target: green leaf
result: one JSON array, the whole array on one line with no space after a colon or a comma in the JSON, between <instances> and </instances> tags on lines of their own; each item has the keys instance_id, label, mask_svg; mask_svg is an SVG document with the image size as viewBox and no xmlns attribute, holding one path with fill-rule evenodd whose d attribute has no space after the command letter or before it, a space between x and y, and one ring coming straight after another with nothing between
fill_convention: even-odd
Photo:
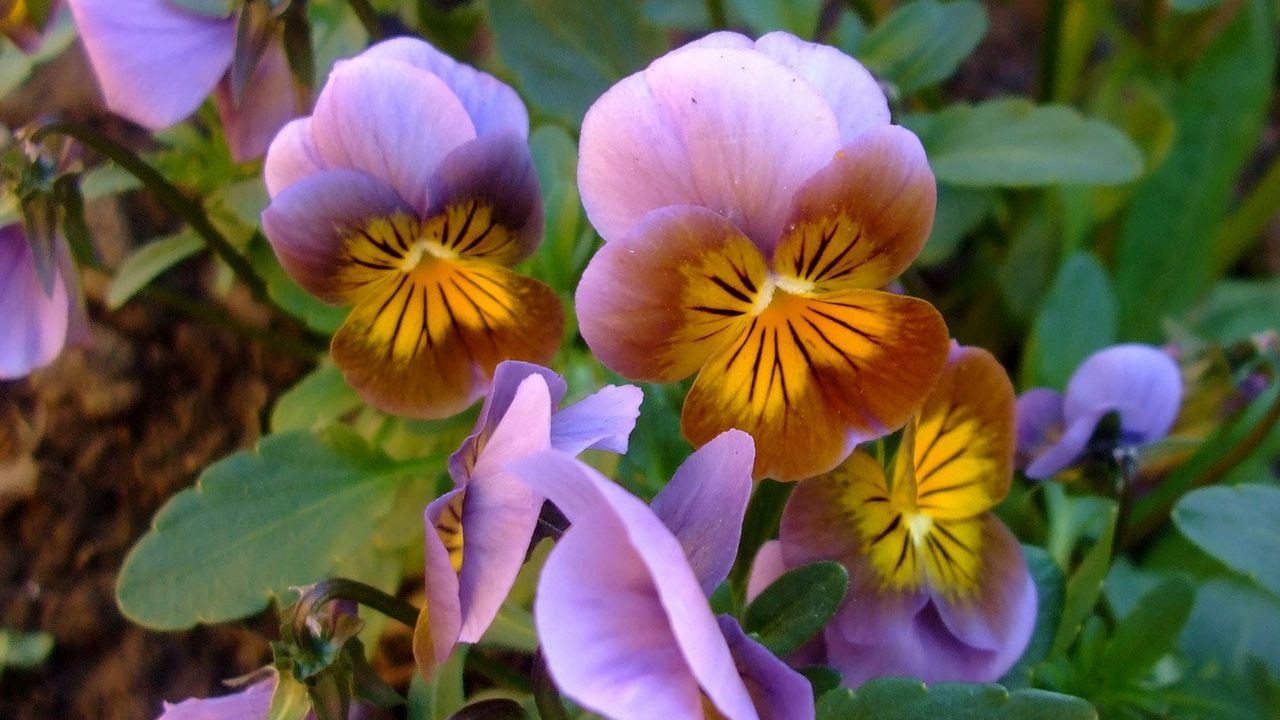
<instances>
[{"instance_id":1,"label":"green leaf","mask_svg":"<svg viewBox=\"0 0 1280 720\"><path fill-rule=\"evenodd\" d=\"M507 602L501 606L494 619L478 643L481 646L488 646L521 651L531 653L538 649L538 639L534 627L532 614L527 610L514 606Z\"/></svg>"},{"instance_id":2,"label":"green leaf","mask_svg":"<svg viewBox=\"0 0 1280 720\"><path fill-rule=\"evenodd\" d=\"M1098 667L1104 674L1109 685L1118 685L1129 679L1136 679L1146 674L1159 659L1172 650L1191 612L1195 594L1191 585L1183 578L1173 577L1163 582L1142 597L1137 604L1120 622L1103 650Z\"/></svg>"},{"instance_id":3,"label":"green leaf","mask_svg":"<svg viewBox=\"0 0 1280 720\"><path fill-rule=\"evenodd\" d=\"M925 266L937 265L951 259L958 248L962 239L978 227L981 223L995 208L999 195L993 190L982 188L970 188L939 184L935 220L929 239L917 259L918 263Z\"/></svg>"},{"instance_id":4,"label":"green leaf","mask_svg":"<svg viewBox=\"0 0 1280 720\"><path fill-rule=\"evenodd\" d=\"M384 520L406 501L399 496L403 487L427 471L422 462L398 462L369 447L363 439L341 426L331 426L323 435L297 431L265 438L255 450L235 453L207 468L194 487L175 495L157 514L150 529L127 556L118 578L117 597L124 614L140 624L159 629L176 629L239 618L262 610L273 596L334 574L334 567L371 548ZM419 497L416 507L420 508L428 498Z\"/></svg>"},{"instance_id":5,"label":"green leaf","mask_svg":"<svg viewBox=\"0 0 1280 720\"><path fill-rule=\"evenodd\" d=\"M237 5L239 0L169 0L175 5L191 12L211 18L222 19L229 18Z\"/></svg>"},{"instance_id":6,"label":"green leaf","mask_svg":"<svg viewBox=\"0 0 1280 720\"><path fill-rule=\"evenodd\" d=\"M726 7L731 17L750 27L758 36L774 30L784 30L802 38L811 39L816 33L822 5L821 0L727 0Z\"/></svg>"},{"instance_id":7,"label":"green leaf","mask_svg":"<svg viewBox=\"0 0 1280 720\"><path fill-rule=\"evenodd\" d=\"M37 667L44 662L54 647L53 637L44 631L26 632L0 627L0 671L7 667L28 669Z\"/></svg>"},{"instance_id":8,"label":"green leaf","mask_svg":"<svg viewBox=\"0 0 1280 720\"><path fill-rule=\"evenodd\" d=\"M1177 12L1182 13L1191 13L1204 11L1218 6L1222 0L1170 0L1170 7Z\"/></svg>"},{"instance_id":9,"label":"green leaf","mask_svg":"<svg viewBox=\"0 0 1280 720\"><path fill-rule=\"evenodd\" d=\"M999 682L1007 687L1028 687L1031 683L1035 666L1048 657L1051 650L1055 633L1061 619L1065 590L1065 579L1062 571L1049 553L1043 549L1033 545L1022 545L1022 551L1037 590L1038 606L1036 620L1032 635L1022 656Z\"/></svg>"},{"instance_id":10,"label":"green leaf","mask_svg":"<svg viewBox=\"0 0 1280 720\"><path fill-rule=\"evenodd\" d=\"M777 536L781 515L788 499L794 488L794 483L781 483L765 478L754 489L744 518L742 531L735 560L728 579L735 596L740 602L744 599L751 569L761 546L770 539Z\"/></svg>"},{"instance_id":11,"label":"green leaf","mask_svg":"<svg viewBox=\"0 0 1280 720\"><path fill-rule=\"evenodd\" d=\"M1210 292L1208 296L1189 316L1192 327L1201 336L1212 338L1224 343L1236 342L1268 329L1280 329L1280 279L1273 278L1265 280L1227 280L1220 283Z\"/></svg>"},{"instance_id":12,"label":"green leaf","mask_svg":"<svg viewBox=\"0 0 1280 720\"><path fill-rule=\"evenodd\" d=\"M409 720L444 720L465 704L465 694L463 684L463 677L468 647L464 645L457 648L447 661L436 670L432 680L428 682L416 671L410 685L407 713Z\"/></svg>"},{"instance_id":13,"label":"green leaf","mask_svg":"<svg viewBox=\"0 0 1280 720\"><path fill-rule=\"evenodd\" d=\"M1110 281L1106 271L1090 252L1078 252L1064 262L1032 326L1024 356L1023 386L1044 386L1061 389L1079 364L1092 353L1116 342L1116 308Z\"/></svg>"},{"instance_id":14,"label":"green leaf","mask_svg":"<svg viewBox=\"0 0 1280 720\"><path fill-rule=\"evenodd\" d=\"M848 586L848 573L839 563L824 561L795 568L785 573L758 595L748 606L743 616L743 628L778 656L785 657L799 648L817 634L834 614L842 602Z\"/></svg>"},{"instance_id":15,"label":"green leaf","mask_svg":"<svg viewBox=\"0 0 1280 720\"><path fill-rule=\"evenodd\" d=\"M1084 622L1091 614L1096 604L1109 568L1117 513L1116 508L1111 506L1104 533L1086 555L1067 583L1062 615L1051 650L1051 656L1064 653L1078 634Z\"/></svg>"},{"instance_id":16,"label":"green leaf","mask_svg":"<svg viewBox=\"0 0 1280 720\"><path fill-rule=\"evenodd\" d=\"M876 76L893 82L904 95L938 83L952 75L962 61L971 54L987 31L987 17L983 5L975 0L960 0L944 3L933 0L918 0L899 7L876 27L857 45L857 56Z\"/></svg>"},{"instance_id":17,"label":"green leaf","mask_svg":"<svg viewBox=\"0 0 1280 720\"><path fill-rule=\"evenodd\" d=\"M590 255L592 244L582 242L584 225L577 186L576 173L578 158L576 145L566 130L556 125L542 125L530 135L530 148L543 192L546 230L541 251L531 259L533 275L546 281L554 288L565 293L572 293L578 278Z\"/></svg>"},{"instance_id":18,"label":"green leaf","mask_svg":"<svg viewBox=\"0 0 1280 720\"><path fill-rule=\"evenodd\" d=\"M817 719L822 720L919 720L929 718L943 718L953 720L1097 720L1097 712L1083 699L1037 689L1010 690L995 684L941 683L929 686L917 680L902 678L880 678L869 681L855 691L844 688L827 693L817 703Z\"/></svg>"},{"instance_id":19,"label":"green leaf","mask_svg":"<svg viewBox=\"0 0 1280 720\"><path fill-rule=\"evenodd\" d=\"M641 4L641 10L647 21L660 28L675 30L692 31L704 30L712 25L705 3L686 0L644 0Z\"/></svg>"},{"instance_id":20,"label":"green leaf","mask_svg":"<svg viewBox=\"0 0 1280 720\"><path fill-rule=\"evenodd\" d=\"M81 191L86 201L91 201L105 197L116 195L141 188L143 184L134 175L114 164L101 164L81 174Z\"/></svg>"},{"instance_id":21,"label":"green leaf","mask_svg":"<svg viewBox=\"0 0 1280 720\"><path fill-rule=\"evenodd\" d=\"M305 291L287 274L278 261L265 238L255 236L249 247L248 256L254 267L265 282L270 297L289 313L300 319L312 330L325 335L333 335L348 315L348 308L327 305Z\"/></svg>"},{"instance_id":22,"label":"green leaf","mask_svg":"<svg viewBox=\"0 0 1280 720\"><path fill-rule=\"evenodd\" d=\"M1229 567L1245 575L1274 594L1280 597L1280 553L1273 551L1280 546L1280 488L1253 484L1231 487L1212 487L1196 490L1183 497L1174 510L1173 519L1179 530L1197 546Z\"/></svg>"},{"instance_id":23,"label":"green leaf","mask_svg":"<svg viewBox=\"0 0 1280 720\"><path fill-rule=\"evenodd\" d=\"M912 125L919 129L932 166L939 182L970 186L1038 186L1058 184L1108 185L1128 182L1138 177L1142 170L1142 154L1123 133L1103 121L1087 118L1066 106L1037 106L1024 99L999 99L985 102L975 106L954 105L925 122L913 119Z\"/></svg>"},{"instance_id":24,"label":"green leaf","mask_svg":"<svg viewBox=\"0 0 1280 720\"><path fill-rule=\"evenodd\" d=\"M825 694L836 689L840 686L842 678L839 672L829 667L823 666L811 666L796 669L809 681L815 698L819 698Z\"/></svg>"},{"instance_id":25,"label":"green leaf","mask_svg":"<svg viewBox=\"0 0 1280 720\"><path fill-rule=\"evenodd\" d=\"M1137 340L1157 339L1162 318L1188 309L1212 281L1213 233L1225 216L1242 169L1253 153L1270 101L1276 56L1275 20L1272 0L1249 0L1206 50L1174 97L1172 109L1178 139L1162 165L1141 185L1126 216L1117 242L1115 271L1124 335Z\"/></svg>"},{"instance_id":26,"label":"green leaf","mask_svg":"<svg viewBox=\"0 0 1280 720\"><path fill-rule=\"evenodd\" d=\"M126 257L112 279L106 295L107 308L118 309L157 277L203 248L203 241L191 229L184 229L175 234L153 240L138 248Z\"/></svg>"},{"instance_id":27,"label":"green leaf","mask_svg":"<svg viewBox=\"0 0 1280 720\"><path fill-rule=\"evenodd\" d=\"M275 434L293 430L317 429L333 422L360 407L362 402L358 395L345 381L341 372L326 358L315 369L282 395L277 401L272 411L271 428Z\"/></svg>"},{"instance_id":28,"label":"green leaf","mask_svg":"<svg viewBox=\"0 0 1280 720\"><path fill-rule=\"evenodd\" d=\"M548 114L577 126L589 105L619 79L643 67L666 48L662 33L645 21L635 0L595 3L583 3L576 0L489 0L489 20L498 53L515 74L519 85L531 104Z\"/></svg>"}]
</instances>

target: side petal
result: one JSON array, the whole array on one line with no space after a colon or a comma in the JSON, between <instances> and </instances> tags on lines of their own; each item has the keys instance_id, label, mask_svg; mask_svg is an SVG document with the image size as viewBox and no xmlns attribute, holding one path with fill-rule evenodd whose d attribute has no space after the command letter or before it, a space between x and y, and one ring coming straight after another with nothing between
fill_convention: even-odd
<instances>
[{"instance_id":1,"label":"side petal","mask_svg":"<svg viewBox=\"0 0 1280 720\"><path fill-rule=\"evenodd\" d=\"M778 31L766 34L756 41L755 48L810 82L827 101L834 112L839 126L842 142L847 144L867 130L890 124L890 112L886 98L878 83L868 70L857 61L831 46L803 41L789 33Z\"/></svg>"},{"instance_id":2,"label":"side petal","mask_svg":"<svg viewBox=\"0 0 1280 720\"><path fill-rule=\"evenodd\" d=\"M518 389L527 378L536 375L542 378L548 389L551 406L555 407L559 404L567 389L564 379L552 370L536 364L507 359L496 366L491 385L480 410L472 434L465 439L458 450L450 456L449 463L450 472L455 482L460 485L467 481L475 467L479 453L488 443L498 424L505 416L515 397Z\"/></svg>"},{"instance_id":3,"label":"side petal","mask_svg":"<svg viewBox=\"0 0 1280 720\"><path fill-rule=\"evenodd\" d=\"M493 76L456 61L418 38L399 37L376 44L363 52L361 57L394 60L406 63L436 75L453 91L467 111L478 135L506 132L516 133L523 141L528 135L528 115L525 106L513 89Z\"/></svg>"},{"instance_id":4,"label":"side petal","mask_svg":"<svg viewBox=\"0 0 1280 720\"><path fill-rule=\"evenodd\" d=\"M124 13L116 0L69 0L77 28L102 89L108 106L113 111L152 130L170 126L192 114L212 91L231 63L235 45L236 21L205 18L180 10L165 0L135 0Z\"/></svg>"},{"instance_id":5,"label":"side petal","mask_svg":"<svg viewBox=\"0 0 1280 720\"><path fill-rule=\"evenodd\" d=\"M264 231L283 267L305 289L325 302L340 304L352 302L366 285L396 271L396 262L406 251L392 247L377 233L368 233L368 227L380 219L396 216L408 217L411 210L389 185L362 172L340 169L312 174L290 185L273 199L261 216Z\"/></svg>"},{"instance_id":6,"label":"side petal","mask_svg":"<svg viewBox=\"0 0 1280 720\"><path fill-rule=\"evenodd\" d=\"M288 186L304 178L327 168L314 145L311 138L311 117L303 117L291 121L285 124L276 135L268 147L264 163L263 174L268 193L273 199Z\"/></svg>"},{"instance_id":7,"label":"side petal","mask_svg":"<svg viewBox=\"0 0 1280 720\"><path fill-rule=\"evenodd\" d=\"M1020 468L1026 468L1037 455L1060 436L1063 430L1063 400L1061 394L1049 388L1033 388L1018 396L1015 407L1016 415L1016 465Z\"/></svg>"},{"instance_id":8,"label":"side petal","mask_svg":"<svg viewBox=\"0 0 1280 720\"><path fill-rule=\"evenodd\" d=\"M10 379L24 376L32 371L53 361L67 343L72 300L61 267L55 272L52 292L47 295L37 272L33 255L25 234L18 223L0 229L0 379Z\"/></svg>"},{"instance_id":9,"label":"side petal","mask_svg":"<svg viewBox=\"0 0 1280 720\"><path fill-rule=\"evenodd\" d=\"M1064 399L1064 415L1069 425L1074 425L1078 418L1090 416L1099 411L1117 411L1120 417L1122 440L1134 444L1153 442L1167 435L1177 416L1183 392L1181 373L1173 359L1156 347L1138 344L1125 344L1111 347L1091 355L1071 376Z\"/></svg>"},{"instance_id":10,"label":"side petal","mask_svg":"<svg viewBox=\"0 0 1280 720\"><path fill-rule=\"evenodd\" d=\"M729 615L721 615L716 619L728 644L736 666L752 698L761 720L811 720L816 714L812 687L806 678L793 670L766 648L746 635L735 618Z\"/></svg>"},{"instance_id":11,"label":"side petal","mask_svg":"<svg viewBox=\"0 0 1280 720\"><path fill-rule=\"evenodd\" d=\"M358 57L336 65L318 98L312 118L312 141L322 160L329 166L356 169L387 182L419 212L427 211L429 181L444 158L455 148L475 137L475 130L459 100L445 84L434 75L399 62Z\"/></svg>"},{"instance_id":12,"label":"side petal","mask_svg":"<svg viewBox=\"0 0 1280 720\"><path fill-rule=\"evenodd\" d=\"M921 251L932 227L936 203L936 183L921 144L914 134L898 126L879 125L862 133L800 187L788 217L788 231L779 244L772 260L777 273L819 286L823 290L882 287L904 270Z\"/></svg>"},{"instance_id":13,"label":"side petal","mask_svg":"<svg viewBox=\"0 0 1280 720\"><path fill-rule=\"evenodd\" d=\"M664 489L653 500L650 507L679 541L704 593L710 595L728 575L737 552L744 517L752 488L751 472L754 458L754 446L749 435L737 430L729 430L709 442L687 458Z\"/></svg>"},{"instance_id":14,"label":"side petal","mask_svg":"<svg viewBox=\"0 0 1280 720\"><path fill-rule=\"evenodd\" d=\"M424 603L414 629L412 646L416 664L425 678L430 679L436 669L448 659L457 645L462 624L462 612L460 599L458 569L465 539L461 508L465 500L466 488L457 488L430 502L424 512L425 533L424 538Z\"/></svg>"},{"instance_id":15,"label":"side petal","mask_svg":"<svg viewBox=\"0 0 1280 720\"><path fill-rule=\"evenodd\" d=\"M263 156L277 133L289 121L306 111L302 106L282 47L274 43L265 50L255 69L240 103L235 105L231 94L229 80L224 78L217 88L215 99L227 138L232 159L240 163Z\"/></svg>"},{"instance_id":16,"label":"side petal","mask_svg":"<svg viewBox=\"0 0 1280 720\"><path fill-rule=\"evenodd\" d=\"M634 429L644 394L638 387L629 385L615 386L610 385L555 413L551 421L551 442L553 447L573 455L588 449L604 450L620 454L626 453L631 433Z\"/></svg>"},{"instance_id":17,"label":"side petal","mask_svg":"<svg viewBox=\"0 0 1280 720\"><path fill-rule=\"evenodd\" d=\"M278 682L274 676L250 686L241 691L218 697L199 699L188 699L176 704L165 703L163 712L156 720L256 720L267 716L272 695Z\"/></svg>"},{"instance_id":18,"label":"side petal","mask_svg":"<svg viewBox=\"0 0 1280 720\"><path fill-rule=\"evenodd\" d=\"M830 160L840 144L836 119L826 101L807 82L758 52L728 48L696 48L679 50L655 61L645 70L622 80L596 101L583 120L578 178L582 199L591 222L609 242L625 234L650 211L669 205L688 204L706 207L726 217L767 253L780 236L791 196L803 181Z\"/></svg>"},{"instance_id":19,"label":"side petal","mask_svg":"<svg viewBox=\"0 0 1280 720\"><path fill-rule=\"evenodd\" d=\"M737 336L739 327L744 327L768 275L764 260L752 243L727 220L704 208L681 206L653 211L633 232L602 247L590 261L577 288L575 300L582 336L603 364L627 378L651 382L674 382L694 373L717 351Z\"/></svg>"}]
</instances>

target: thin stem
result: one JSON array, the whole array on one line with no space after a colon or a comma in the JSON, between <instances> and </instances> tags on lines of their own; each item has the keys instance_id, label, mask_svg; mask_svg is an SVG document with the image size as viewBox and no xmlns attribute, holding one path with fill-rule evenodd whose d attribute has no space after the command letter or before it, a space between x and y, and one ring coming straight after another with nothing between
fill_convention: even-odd
<instances>
[{"instance_id":1,"label":"thin stem","mask_svg":"<svg viewBox=\"0 0 1280 720\"><path fill-rule=\"evenodd\" d=\"M316 614L328 602L340 599L349 600L371 608L411 628L415 628L419 614L419 609L374 587L357 581L344 578L331 578L314 584L304 592L295 607L292 620L296 637L306 637L309 633L306 622L308 618Z\"/></svg>"},{"instance_id":2,"label":"thin stem","mask_svg":"<svg viewBox=\"0 0 1280 720\"><path fill-rule=\"evenodd\" d=\"M1134 478L1136 462L1136 458L1130 449L1117 450L1114 457L1115 471L1115 492L1118 508L1111 546L1111 557L1113 561L1124 544L1123 540L1128 529L1132 512Z\"/></svg>"},{"instance_id":3,"label":"thin stem","mask_svg":"<svg viewBox=\"0 0 1280 720\"><path fill-rule=\"evenodd\" d=\"M349 0L349 4L369 36L370 40L375 42L384 39L384 35L376 12L368 0Z\"/></svg>"},{"instance_id":4,"label":"thin stem","mask_svg":"<svg viewBox=\"0 0 1280 720\"><path fill-rule=\"evenodd\" d=\"M724 0L706 0L706 8L712 29L722 29L728 26L726 10L725 11Z\"/></svg>"},{"instance_id":5,"label":"thin stem","mask_svg":"<svg viewBox=\"0 0 1280 720\"><path fill-rule=\"evenodd\" d=\"M1046 16L1045 40L1042 49L1040 68L1039 97L1044 102L1051 102L1055 99L1059 59L1062 42L1062 27L1064 20L1067 0L1050 0Z\"/></svg>"},{"instance_id":6,"label":"thin stem","mask_svg":"<svg viewBox=\"0 0 1280 720\"><path fill-rule=\"evenodd\" d=\"M1245 201L1223 222L1215 236L1213 243L1215 254L1213 266L1214 278L1223 275L1240 257L1258 237L1271 219L1277 216L1280 205L1280 158L1276 158L1254 187Z\"/></svg>"}]
</instances>

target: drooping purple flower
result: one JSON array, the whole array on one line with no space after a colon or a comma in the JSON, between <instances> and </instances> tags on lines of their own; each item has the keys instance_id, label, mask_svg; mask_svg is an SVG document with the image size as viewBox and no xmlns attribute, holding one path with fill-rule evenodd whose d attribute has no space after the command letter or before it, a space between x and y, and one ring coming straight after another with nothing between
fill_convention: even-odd
<instances>
[{"instance_id":1,"label":"drooping purple flower","mask_svg":"<svg viewBox=\"0 0 1280 720\"><path fill-rule=\"evenodd\" d=\"M239 162L262 156L275 133L289 120L305 111L305 101L295 91L281 44L272 42L256 64L242 97L234 100L227 76L237 50L238 11L229 10L225 16L198 13L170 0L130 0L126 10L118 0L67 0L109 109L151 130L167 128L190 116L211 93L217 92L217 106L226 130L232 157Z\"/></svg>"},{"instance_id":2,"label":"drooping purple flower","mask_svg":"<svg viewBox=\"0 0 1280 720\"><path fill-rule=\"evenodd\" d=\"M37 269L36 260L22 225L18 223L0 228L0 380L21 377L53 361L67 344L88 341L88 326L79 297L76 270L66 249L60 241L55 244L52 285L47 291Z\"/></svg>"},{"instance_id":3,"label":"drooping purple flower","mask_svg":"<svg viewBox=\"0 0 1280 720\"><path fill-rule=\"evenodd\" d=\"M583 121L578 179L584 208L606 243L589 262L575 296L582 335L601 362L628 379L670 383L697 374L682 409L682 432L696 447L732 426L750 433L757 443L755 476L791 481L831 470L858 444L900 428L917 409L945 363L948 338L942 316L923 300L880 290L913 261L930 234L937 189L923 149L915 135L891 123L886 99L868 70L840 51L777 31L753 40L723 31L679 48L614 86L591 107Z\"/></svg>"},{"instance_id":4,"label":"drooping purple flower","mask_svg":"<svg viewBox=\"0 0 1280 720\"><path fill-rule=\"evenodd\" d=\"M709 708L724 718L812 718L815 712L809 683L744 633L732 617L714 618L705 594L724 580L732 563L751 486L753 443L747 434L732 429L707 443L690 457L650 507L586 465L556 450L537 454L511 466L514 472L557 505L572 523L545 561L535 601L535 620L550 673L560 689L586 708L613 718L701 718Z\"/></svg>"},{"instance_id":5,"label":"drooping purple flower","mask_svg":"<svg viewBox=\"0 0 1280 720\"><path fill-rule=\"evenodd\" d=\"M1009 488L1013 457L1014 394L1006 373L992 355L976 348L954 347L947 367L918 416L907 425L894 462L888 470L864 451L857 451L834 472L800 483L787 503L780 526L781 551L787 568L822 560L838 560L851 574L847 598L824 633L827 663L842 672L844 684L854 688L872 677L907 674L928 681L992 682L1002 676L1020 656L1030 638L1037 611L1037 593L1016 539L990 510L1003 499Z\"/></svg>"},{"instance_id":6,"label":"drooping purple flower","mask_svg":"<svg viewBox=\"0 0 1280 720\"><path fill-rule=\"evenodd\" d=\"M422 418L442 418L462 411L485 393L497 363L509 359L547 363L559 347L563 326L561 301L551 287L509 269L535 251L542 235L542 204L527 140L528 114L513 90L496 79L450 59L421 40L400 38L382 43L334 67L311 116L286 124L268 151L264 172L271 203L262 215L264 230L284 268L307 290L325 302L354 307L330 345L336 365L365 400L388 412Z\"/></svg>"},{"instance_id":7,"label":"drooping purple flower","mask_svg":"<svg viewBox=\"0 0 1280 720\"><path fill-rule=\"evenodd\" d=\"M491 391L483 406L475 429L449 461L456 488L432 502L426 509L426 602L413 643L419 666L427 676L449 657L458 642L477 642L493 620L519 572L540 513L542 498L506 469L523 457L552 448L573 456L589 448L624 453L639 411L642 393L634 386L609 386L559 411L554 410L566 392L564 379L543 367L508 360L497 367Z\"/></svg>"},{"instance_id":8,"label":"drooping purple flower","mask_svg":"<svg viewBox=\"0 0 1280 720\"><path fill-rule=\"evenodd\" d=\"M1088 357L1071 376L1064 396L1046 388L1032 389L1023 394L1017 401L1017 432L1019 461L1029 478L1046 479L1074 464L1083 458L1100 421L1109 413L1116 413L1119 420L1118 446L1133 449L1162 439L1168 433L1177 418L1183 391L1182 375L1175 361L1157 347L1138 344L1123 344L1101 350Z\"/></svg>"}]
</instances>

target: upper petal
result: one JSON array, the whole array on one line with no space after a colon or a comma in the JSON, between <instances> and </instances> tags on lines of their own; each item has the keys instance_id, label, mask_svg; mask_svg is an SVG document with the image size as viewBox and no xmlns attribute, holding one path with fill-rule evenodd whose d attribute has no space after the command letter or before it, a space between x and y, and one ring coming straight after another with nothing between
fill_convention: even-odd
<instances>
[{"instance_id":1,"label":"upper petal","mask_svg":"<svg viewBox=\"0 0 1280 720\"><path fill-rule=\"evenodd\" d=\"M728 430L691 454L677 470L669 483L652 501L651 508L679 541L704 592L708 595L727 577L737 552L744 517L752 488L751 473L754 457L754 446L749 435L737 430Z\"/></svg>"},{"instance_id":2,"label":"upper petal","mask_svg":"<svg viewBox=\"0 0 1280 720\"><path fill-rule=\"evenodd\" d=\"M692 48L671 53L611 88L587 111L582 128L578 177L583 203L594 226L606 240L614 240L629 231L647 212L669 205L700 205L725 216L767 253L781 233L791 196L804 180L829 161L841 143L835 117L827 103L808 82L756 51L727 48Z\"/></svg>"},{"instance_id":3,"label":"upper petal","mask_svg":"<svg viewBox=\"0 0 1280 720\"><path fill-rule=\"evenodd\" d=\"M615 386L610 385L553 414L551 428L551 442L553 447L573 455L588 449L605 450L621 454L626 453L630 435L635 426L644 393L637 387L629 385Z\"/></svg>"},{"instance_id":4,"label":"upper petal","mask_svg":"<svg viewBox=\"0 0 1280 720\"><path fill-rule=\"evenodd\" d=\"M165 128L189 116L212 91L231 63L235 45L236 18L221 20L204 17L181 10L166 0L134 0L124 12L118 0L69 0L80 36L111 110L150 129Z\"/></svg>"},{"instance_id":5,"label":"upper petal","mask_svg":"<svg viewBox=\"0 0 1280 720\"><path fill-rule=\"evenodd\" d=\"M396 60L407 63L437 76L448 85L464 106L474 125L478 136L501 132L513 132L523 140L528 136L528 115L524 104L512 88L490 75L453 59L420 39L407 37L399 37L376 44L362 53L362 57Z\"/></svg>"},{"instance_id":6,"label":"upper petal","mask_svg":"<svg viewBox=\"0 0 1280 720\"><path fill-rule=\"evenodd\" d=\"M290 185L305 177L327 168L311 138L311 117L303 117L288 122L279 131L269 145L264 163L263 174L268 193L273 198Z\"/></svg>"},{"instance_id":7,"label":"upper petal","mask_svg":"<svg viewBox=\"0 0 1280 720\"><path fill-rule=\"evenodd\" d=\"M50 362L61 352L68 339L69 320L73 305L63 273L71 269L60 266L55 270L52 292L47 294L38 274L31 248L19 223L0 228L0 379L18 378Z\"/></svg>"},{"instance_id":8,"label":"upper petal","mask_svg":"<svg viewBox=\"0 0 1280 720\"><path fill-rule=\"evenodd\" d=\"M773 266L778 273L829 289L854 287L879 288L901 273L919 253L932 229L936 200L936 184L920 142L914 134L898 126L879 125L859 135L799 189L787 221L788 230L775 251Z\"/></svg>"},{"instance_id":9,"label":"upper petal","mask_svg":"<svg viewBox=\"0 0 1280 720\"><path fill-rule=\"evenodd\" d=\"M239 105L234 103L229 87L229 80L225 79L219 85L214 98L222 121L233 160L241 162L260 157L265 153L278 131L291 120L306 111L295 87L282 46L273 42L266 50L256 66Z\"/></svg>"},{"instance_id":10,"label":"upper petal","mask_svg":"<svg viewBox=\"0 0 1280 720\"><path fill-rule=\"evenodd\" d=\"M311 138L320 158L327 166L357 169L390 184L406 202L424 214L429 206L429 181L444 158L455 148L476 137L474 126L458 98L439 77L401 62L359 57L337 64L317 100L311 124Z\"/></svg>"},{"instance_id":11,"label":"upper petal","mask_svg":"<svg viewBox=\"0 0 1280 720\"><path fill-rule=\"evenodd\" d=\"M1070 378L1064 400L1064 415L1068 425L1073 425L1079 418L1091 416L1100 411L1116 411L1119 415L1123 440L1128 443L1139 444L1155 441L1166 435L1176 419L1182 398L1182 376L1175 361L1155 346L1136 344L1123 344L1104 349L1088 357Z\"/></svg>"}]
</instances>

